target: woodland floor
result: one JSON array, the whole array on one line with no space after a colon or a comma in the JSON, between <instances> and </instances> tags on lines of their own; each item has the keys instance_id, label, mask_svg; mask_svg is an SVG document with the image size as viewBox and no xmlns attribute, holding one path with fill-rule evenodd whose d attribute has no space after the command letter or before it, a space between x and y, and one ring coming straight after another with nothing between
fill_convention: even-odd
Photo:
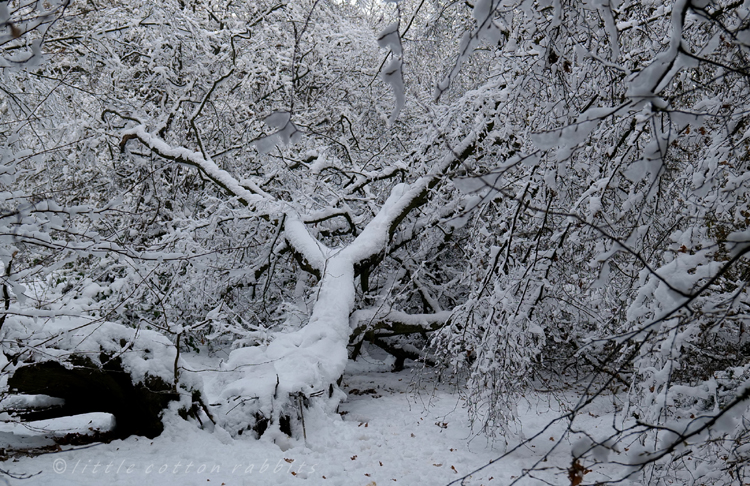
<instances>
[{"instance_id":1,"label":"woodland floor","mask_svg":"<svg viewBox=\"0 0 750 486\"><path fill-rule=\"evenodd\" d=\"M343 383L349 399L339 407L340 416L330 417L311 409L305 416L307 439L232 437L222 430L203 430L169 412L165 418L165 432L153 440L137 437L84 447L63 446L60 452L7 460L0 467L14 474L36 474L28 479L7 479L9 484L36 485L211 485L222 486L279 485L383 486L392 484L415 485L446 485L468 474L472 474L463 485L509 485L526 468L530 467L552 449L547 461L540 463L542 470L534 474L538 479L524 478L517 484L542 484L539 478L554 484L570 484L566 467L570 466L571 440L559 441L561 427L556 424L531 443L478 472L472 472L503 454L506 447L502 438L492 443L481 435L472 434L465 409L452 384L438 383L416 365L397 373L387 372L388 364L366 357L357 362L350 362ZM528 438L553 419L578 396L572 383L570 390L562 394L530 391L518 407L524 433ZM611 429L614 406L611 396L598 399L576 423L577 427L597 435ZM208 358L204 353L186 358L196 368L216 367L216 358ZM204 373L203 380L210 398L212 373ZM605 478L595 471L586 480ZM510 438L511 447L520 441Z\"/></svg>"}]
</instances>

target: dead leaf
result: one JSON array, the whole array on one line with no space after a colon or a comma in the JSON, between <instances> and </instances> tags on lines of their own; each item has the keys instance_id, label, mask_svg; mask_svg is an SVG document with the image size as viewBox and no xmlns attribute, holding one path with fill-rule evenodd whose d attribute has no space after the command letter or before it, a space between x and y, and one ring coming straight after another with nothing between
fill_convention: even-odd
<instances>
[{"instance_id":1,"label":"dead leaf","mask_svg":"<svg viewBox=\"0 0 750 486\"><path fill-rule=\"evenodd\" d=\"M568 471L568 476L570 480L572 486L579 486L583 480L584 475L592 471L588 469L581 465L578 459L575 459L572 464Z\"/></svg>"}]
</instances>

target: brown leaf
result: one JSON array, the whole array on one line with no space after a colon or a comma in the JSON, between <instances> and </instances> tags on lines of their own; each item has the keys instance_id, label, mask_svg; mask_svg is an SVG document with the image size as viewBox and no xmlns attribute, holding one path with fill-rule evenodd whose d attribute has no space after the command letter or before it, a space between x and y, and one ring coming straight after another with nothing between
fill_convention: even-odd
<instances>
[{"instance_id":1,"label":"brown leaf","mask_svg":"<svg viewBox=\"0 0 750 486\"><path fill-rule=\"evenodd\" d=\"M578 459L575 459L572 464L568 471L568 476L570 480L572 486L579 486L583 480L584 475L592 471L588 469L581 465Z\"/></svg>"}]
</instances>

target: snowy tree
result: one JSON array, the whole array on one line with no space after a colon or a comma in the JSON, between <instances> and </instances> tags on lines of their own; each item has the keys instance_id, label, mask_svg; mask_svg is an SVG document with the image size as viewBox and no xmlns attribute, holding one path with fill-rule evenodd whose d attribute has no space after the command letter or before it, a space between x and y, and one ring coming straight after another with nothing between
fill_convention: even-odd
<instances>
[{"instance_id":1,"label":"snowy tree","mask_svg":"<svg viewBox=\"0 0 750 486\"><path fill-rule=\"evenodd\" d=\"M617 434L578 443L568 467L572 484L581 484L586 470L625 462L621 477L641 473L668 481L692 476L708 482L745 474L748 372L746 320L748 268L747 130L748 2L610 2L482 0L475 2L409 1L347 5L323 1L262 2L213 2L199 6L175 0L135 6L125 1L95 8L73 4L0 3L2 191L2 332L15 337L35 319L83 318L92 326L111 320L126 329L146 329L168 337L159 376L183 387L183 397L200 388L199 373L180 361L180 352L205 346L227 352L218 400L199 411L232 434L300 434L305 409L333 410L344 395L336 385L348 362L375 345L391 355L397 369L409 358L457 375L477 430L511 440L520 430L515 405L532 383L563 387L559 369L573 369L588 376L592 396L627 388L627 408L618 412ZM5 345L7 375L40 355L46 338ZM590 397L564 416L571 437ZM109 353L143 349L124 340L121 348L97 340ZM676 460L686 444L697 451L692 466ZM59 349L75 348L65 329L55 336Z\"/></svg>"},{"instance_id":2,"label":"snowy tree","mask_svg":"<svg viewBox=\"0 0 750 486\"><path fill-rule=\"evenodd\" d=\"M492 161L479 176L456 181L459 189L483 199L467 217L479 220L478 231L500 223L477 248L477 259L492 263L478 268L475 279L482 282L442 332L437 342L449 364L469 371L469 398L474 415L492 430L511 421L520 379L534 372L547 379L546 366L589 368L593 374L590 391L597 395L613 384L630 388L630 411L620 417L617 435L595 439L574 452L571 482L579 485L589 464L607 463L597 447L625 454L611 461L634 465L623 476L646 470L648 481L691 478L718 482L745 474L743 448L747 419L747 363L744 306L747 205L743 180L745 105L747 47L742 39L746 12L739 3L677 2L669 5L556 3L540 9L507 3L491 3L490 13L510 27L504 58L491 65L493 80L482 87L495 104L485 118L493 121L494 146L487 149ZM573 431L575 418L591 400L585 397L565 418ZM437 89L447 91L457 66L466 61L461 55ZM690 464L676 460L688 445L699 458ZM513 152L508 154L507 140L518 140ZM631 446L637 437L642 447Z\"/></svg>"}]
</instances>

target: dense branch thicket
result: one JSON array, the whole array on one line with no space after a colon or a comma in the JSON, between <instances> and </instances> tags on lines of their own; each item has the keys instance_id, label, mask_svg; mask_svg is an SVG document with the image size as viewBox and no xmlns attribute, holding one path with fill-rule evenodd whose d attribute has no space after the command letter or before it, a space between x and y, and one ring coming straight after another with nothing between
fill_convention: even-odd
<instances>
[{"instance_id":1,"label":"dense branch thicket","mask_svg":"<svg viewBox=\"0 0 750 486\"><path fill-rule=\"evenodd\" d=\"M179 349L226 349L224 392L212 406L229 432L298 431L289 421L299 403L333 409L343 395L336 386L349 356L356 358L368 342L395 356L397 368L415 358L465 378L463 391L478 431L507 437L515 431L516 400L533 381L554 386L562 368L588 374L591 395L627 390L628 407L618 414L617 433L578 444L570 467L571 483L582 484L584 471L623 465L612 482L639 473L650 481L742 482L749 457L747 397L750 384L750 339L747 328L750 233L748 191L750 3L739 1L547 1L520 0L361 2L349 6L323 0L190 3L170 0L154 4L0 1L0 260L3 264L0 326L6 374L47 355L45 340L10 341L37 320L73 316L82 327L112 322L161 332L175 345L173 380L194 386L197 373L180 362ZM590 397L565 416L570 434ZM686 447L692 449L692 463L679 460Z\"/></svg>"}]
</instances>

